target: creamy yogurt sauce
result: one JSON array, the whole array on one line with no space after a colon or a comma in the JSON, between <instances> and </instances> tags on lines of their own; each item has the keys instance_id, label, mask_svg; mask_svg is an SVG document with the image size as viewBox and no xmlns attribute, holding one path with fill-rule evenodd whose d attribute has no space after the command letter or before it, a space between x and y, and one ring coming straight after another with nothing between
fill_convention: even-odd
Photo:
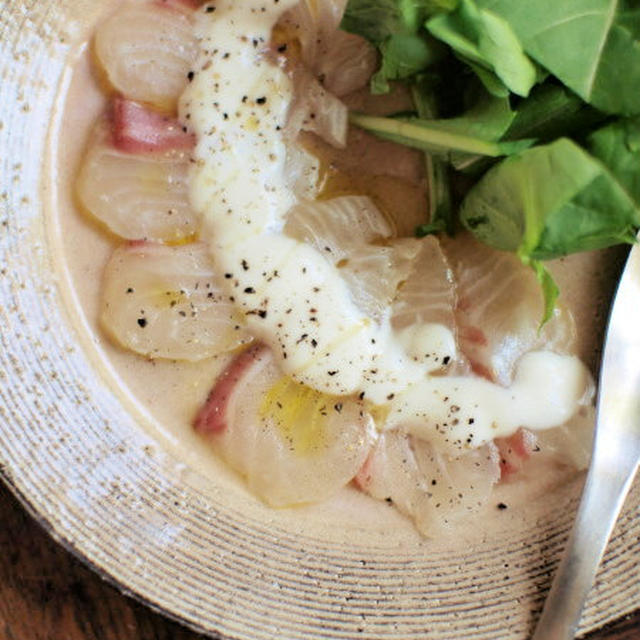
<instances>
[{"instance_id":1,"label":"creamy yogurt sauce","mask_svg":"<svg viewBox=\"0 0 640 640\"><path fill-rule=\"evenodd\" d=\"M572 417L578 404L590 402L593 390L589 375L578 359L547 352L530 352L520 359L512 385L508 388L501 387L482 378L432 376L412 385L391 402L389 414L385 426L389 428L400 426L423 439L438 443L439 448L457 453L460 449L484 445L495 438L509 436L522 425L534 430L564 423Z\"/></svg>"},{"instance_id":2,"label":"creamy yogurt sauce","mask_svg":"<svg viewBox=\"0 0 640 640\"><path fill-rule=\"evenodd\" d=\"M287 213L296 200L285 178L286 147L283 133L294 94L294 86L284 71L270 62L264 54L273 26L282 12L296 4L293 0L275 3L251 2L217 2L215 12L201 14L196 28L202 50L192 83L181 99L181 116L196 132L199 142L195 153L198 165L193 174L191 193L193 207L203 213L215 260L229 282L229 293L245 312L250 331L269 345L279 357L282 370L315 389L341 395L364 392L369 399L379 404L406 384L423 378L427 369L413 363L392 334L388 321L379 325L364 315L350 299L348 288L335 267L316 250L281 233Z\"/></svg>"},{"instance_id":3,"label":"creamy yogurt sauce","mask_svg":"<svg viewBox=\"0 0 640 640\"><path fill-rule=\"evenodd\" d=\"M296 201L285 175L287 144L284 133L295 90L290 77L266 55L272 28L282 13L296 4L296 0L220 0L213 11L199 13L195 29L201 46L191 84L181 98L180 114L198 136L191 187L192 205L203 214L205 233L218 268L224 273L228 296L245 314L249 330L272 348L284 372L318 390L338 395L363 394L371 403L389 405L387 428L401 425L423 438L439 440L449 448L474 447L525 426L540 430L564 423L593 392L588 372L577 358L539 351L522 359L509 390L473 377L430 376L434 367L414 356L420 353L437 353L438 359L455 357L455 341L446 327L421 325L396 336L387 317L376 323L355 305L337 268L318 251L281 233L287 213Z\"/></svg>"}]
</instances>

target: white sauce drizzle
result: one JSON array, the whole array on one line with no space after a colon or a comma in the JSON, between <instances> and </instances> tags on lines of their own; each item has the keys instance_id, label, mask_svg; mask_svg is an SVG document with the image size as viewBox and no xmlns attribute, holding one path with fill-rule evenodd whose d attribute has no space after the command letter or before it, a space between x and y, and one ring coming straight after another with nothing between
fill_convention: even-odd
<instances>
[{"instance_id":1,"label":"white sauce drizzle","mask_svg":"<svg viewBox=\"0 0 640 640\"><path fill-rule=\"evenodd\" d=\"M474 378L428 377L433 367L420 354L455 357L455 343L448 329L434 325L417 328L396 337L387 320L379 324L368 318L354 303L338 270L313 248L282 234L282 227L295 198L285 179L286 146L283 133L295 91L287 74L264 56L274 23L298 0L217 0L214 11L200 11L195 26L200 48L193 80L181 99L180 114L198 136L191 186L192 205L204 215L204 232L233 302L245 313L250 332L270 346L286 373L306 384L324 392L342 395L364 392L368 399L380 405L392 401L389 427L401 424L428 439L439 438L437 428L450 404L477 416L471 431L466 424L463 435L454 430L442 442L464 442L466 446L477 446L497 435L504 435L524 425L540 429L562 423L575 412L588 384L588 375L577 359L548 353L537 354L534 365L523 361L511 390ZM572 383L539 387L540 382L568 380ZM544 403L558 409L535 413Z\"/></svg>"},{"instance_id":2,"label":"white sauce drizzle","mask_svg":"<svg viewBox=\"0 0 640 640\"><path fill-rule=\"evenodd\" d=\"M453 453L463 449L481 446L497 437L509 436L521 426L536 430L562 424L571 418L579 405L589 402L593 393L593 387L589 373L577 358L541 351L527 353L519 360L513 382L509 388L501 387L482 378L458 377L430 377L413 385L391 402L391 409L385 425L386 430L401 426L408 432L437 444L438 448Z\"/></svg>"}]
</instances>

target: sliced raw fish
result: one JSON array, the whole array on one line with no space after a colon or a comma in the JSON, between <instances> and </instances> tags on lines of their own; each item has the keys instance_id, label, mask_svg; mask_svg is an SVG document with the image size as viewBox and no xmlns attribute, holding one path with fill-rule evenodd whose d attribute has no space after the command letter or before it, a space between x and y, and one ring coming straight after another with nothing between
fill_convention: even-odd
<instances>
[{"instance_id":1,"label":"sliced raw fish","mask_svg":"<svg viewBox=\"0 0 640 640\"><path fill-rule=\"evenodd\" d=\"M197 42L193 31L189 13L175 7L175 3L150 2L145 4L136 3L124 4L98 26L94 42L96 56L109 81L118 92L130 99L148 103L169 111L175 110L177 100L188 81L188 74L197 56Z\"/></svg>"},{"instance_id":2,"label":"sliced raw fish","mask_svg":"<svg viewBox=\"0 0 640 640\"><path fill-rule=\"evenodd\" d=\"M77 194L81 204L94 216L114 233L124 239L160 241L177 243L194 238L200 229L200 218L190 207L188 195L188 182L189 160L186 152L174 151L159 153L129 153L117 149L104 129L100 129L93 138L82 162L76 186Z\"/></svg>"},{"instance_id":3,"label":"sliced raw fish","mask_svg":"<svg viewBox=\"0 0 640 640\"><path fill-rule=\"evenodd\" d=\"M517 473L522 470L525 464L531 457L534 452L539 449L537 442L538 439L537 434L530 430L521 427L515 434L505 438L496 438L495 443L498 448L500 459L501 478L504 479Z\"/></svg>"},{"instance_id":4,"label":"sliced raw fish","mask_svg":"<svg viewBox=\"0 0 640 640\"><path fill-rule=\"evenodd\" d=\"M452 267L457 286L456 320L460 347L477 373L506 386L511 382L515 364L522 355L530 351L543 349L569 355L574 351L576 331L572 315L560 300L550 320L541 328L544 306L541 288L532 269L524 265L514 254L497 251L479 243L469 235L458 234L455 239L444 243L445 251Z\"/></svg>"},{"instance_id":5,"label":"sliced raw fish","mask_svg":"<svg viewBox=\"0 0 640 640\"><path fill-rule=\"evenodd\" d=\"M195 145L195 136L186 132L181 123L175 118L154 111L137 102L116 97L112 105L112 129L114 146L118 149L130 153L142 153L163 152L175 150L191 150Z\"/></svg>"},{"instance_id":6,"label":"sliced raw fish","mask_svg":"<svg viewBox=\"0 0 640 640\"><path fill-rule=\"evenodd\" d=\"M288 184L298 200L313 200L317 197L320 186L320 160L308 149L304 145L297 142L290 142L287 146L287 151L285 168L285 172Z\"/></svg>"},{"instance_id":7,"label":"sliced raw fish","mask_svg":"<svg viewBox=\"0 0 640 640\"><path fill-rule=\"evenodd\" d=\"M375 204L367 196L345 196L322 201L300 203L290 211L284 230L285 233L312 246L338 267L357 305L367 316L379 321L388 314L389 306L396 295L399 286L407 279L420 248L420 241L410 238L390 240L391 227Z\"/></svg>"},{"instance_id":8,"label":"sliced raw fish","mask_svg":"<svg viewBox=\"0 0 640 640\"><path fill-rule=\"evenodd\" d=\"M458 521L480 509L488 500L493 486L500 477L499 459L496 447L491 443L453 458L438 452L426 441L418 439L399 430L382 433L356 479L357 485L366 493L379 500L386 500L414 521L417 528L424 536L433 537L441 534Z\"/></svg>"},{"instance_id":9,"label":"sliced raw fish","mask_svg":"<svg viewBox=\"0 0 640 640\"><path fill-rule=\"evenodd\" d=\"M282 375L270 351L262 345L256 345L238 356L220 377L195 421L195 428L206 436L216 452L245 479L250 490L271 505L279 507L324 500L352 480L364 462L374 438L373 420L357 398L333 397L313 390Z\"/></svg>"},{"instance_id":10,"label":"sliced raw fish","mask_svg":"<svg viewBox=\"0 0 640 640\"><path fill-rule=\"evenodd\" d=\"M591 455L595 422L595 408L587 403L566 423L561 426L535 432L522 428L509 438L500 438L495 441L500 453L501 480L518 479L518 473L526 469L529 462L542 459L581 470L588 468Z\"/></svg>"},{"instance_id":11,"label":"sliced raw fish","mask_svg":"<svg viewBox=\"0 0 640 640\"><path fill-rule=\"evenodd\" d=\"M314 69L326 50L331 39L337 30L343 15L348 0L301 0L298 4L284 14L275 29L276 39L296 43L299 48L300 58L307 68Z\"/></svg>"},{"instance_id":12,"label":"sliced raw fish","mask_svg":"<svg viewBox=\"0 0 640 640\"><path fill-rule=\"evenodd\" d=\"M341 273L350 288L351 294L358 307L370 318L379 321L388 316L391 303L395 297L401 284L407 280L415 262L420 246L419 240L409 238L391 240L387 246L381 246L369 244L355 247L344 260L340 268Z\"/></svg>"},{"instance_id":13,"label":"sliced raw fish","mask_svg":"<svg viewBox=\"0 0 640 640\"><path fill-rule=\"evenodd\" d=\"M347 258L354 246L359 246L390 237L392 233L390 226L372 200L365 196L346 196L326 200L311 202L301 202L289 212L284 230L285 234L311 245L326 256L332 262L337 263Z\"/></svg>"},{"instance_id":14,"label":"sliced raw fish","mask_svg":"<svg viewBox=\"0 0 640 640\"><path fill-rule=\"evenodd\" d=\"M433 236L428 236L419 241L420 251L393 304L393 326L398 329L417 324L429 323L440 324L455 332L455 323L454 310L456 302L455 284L451 268L438 240Z\"/></svg>"},{"instance_id":15,"label":"sliced raw fish","mask_svg":"<svg viewBox=\"0 0 640 640\"><path fill-rule=\"evenodd\" d=\"M295 98L289 111L287 126L287 137L292 140L296 139L300 131L312 132L333 147L342 149L346 146L348 129L348 110L346 106L338 97L331 93L306 69L300 66L294 66L290 73L295 90Z\"/></svg>"},{"instance_id":16,"label":"sliced raw fish","mask_svg":"<svg viewBox=\"0 0 640 640\"><path fill-rule=\"evenodd\" d=\"M115 250L107 265L104 275L100 317L102 328L122 346L146 357L196 361L221 354L250 341L238 313L223 293L207 247L199 243L175 247L143 242L127 243Z\"/></svg>"},{"instance_id":17,"label":"sliced raw fish","mask_svg":"<svg viewBox=\"0 0 640 640\"><path fill-rule=\"evenodd\" d=\"M329 40L326 52L319 59L315 66L315 71L323 86L329 91L338 97L342 97L367 85L378 64L378 59L375 49L363 38L357 35L338 30Z\"/></svg>"}]
</instances>

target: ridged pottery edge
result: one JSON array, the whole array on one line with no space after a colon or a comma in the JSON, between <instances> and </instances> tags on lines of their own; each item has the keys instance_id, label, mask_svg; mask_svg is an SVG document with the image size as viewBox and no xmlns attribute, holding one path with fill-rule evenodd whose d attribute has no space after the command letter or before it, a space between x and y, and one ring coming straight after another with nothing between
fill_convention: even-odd
<instances>
[{"instance_id":1,"label":"ridged pottery edge","mask_svg":"<svg viewBox=\"0 0 640 640\"><path fill-rule=\"evenodd\" d=\"M370 532L365 526L336 537L327 533L328 526L295 524L295 517L279 517L250 499L243 499L195 471L159 436L150 431L96 370L79 322L70 317L50 243L52 235L45 212L50 190L45 174L50 124L56 112L67 61L100 13L113 2L21 0L0 5L0 61L3 77L0 101L0 280L0 468L7 483L51 534L98 572L149 605L203 632L238 640L332 638L524 639L531 631L567 535L580 491L581 477L539 502L508 516L498 533L480 535L472 545L451 539L432 543L383 527ZM593 630L639 607L640 487L636 484L615 532L583 619L581 633Z\"/></svg>"}]
</instances>

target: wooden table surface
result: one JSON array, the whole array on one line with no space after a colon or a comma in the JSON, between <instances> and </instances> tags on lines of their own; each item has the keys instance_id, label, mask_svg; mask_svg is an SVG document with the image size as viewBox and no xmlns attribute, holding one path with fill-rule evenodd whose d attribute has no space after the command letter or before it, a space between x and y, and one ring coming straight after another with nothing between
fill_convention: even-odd
<instances>
[{"instance_id":1,"label":"wooden table surface","mask_svg":"<svg viewBox=\"0 0 640 640\"><path fill-rule=\"evenodd\" d=\"M4 485L0 484L0 640L204 640L205 636L193 632L155 613L132 599L124 596L88 569L83 564L53 541L27 513ZM589 640L640 640L640 615L636 615L600 632L589 636Z\"/></svg>"}]
</instances>

